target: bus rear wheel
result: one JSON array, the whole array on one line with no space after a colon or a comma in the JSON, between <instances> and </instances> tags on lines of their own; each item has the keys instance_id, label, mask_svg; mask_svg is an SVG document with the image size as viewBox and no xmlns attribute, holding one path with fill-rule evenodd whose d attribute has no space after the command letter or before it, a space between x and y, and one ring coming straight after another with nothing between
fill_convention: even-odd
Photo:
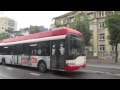
<instances>
[{"instance_id":1,"label":"bus rear wheel","mask_svg":"<svg viewBox=\"0 0 120 90\"><path fill-rule=\"evenodd\" d=\"M47 67L45 62L41 61L42 62L39 62L38 66L38 70L43 73L45 73L47 71Z\"/></svg>"}]
</instances>

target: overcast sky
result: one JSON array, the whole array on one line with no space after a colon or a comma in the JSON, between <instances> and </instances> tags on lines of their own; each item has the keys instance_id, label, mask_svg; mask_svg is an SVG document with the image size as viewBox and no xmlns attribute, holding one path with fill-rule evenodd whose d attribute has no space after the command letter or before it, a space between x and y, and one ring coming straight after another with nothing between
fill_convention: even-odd
<instances>
[{"instance_id":1,"label":"overcast sky","mask_svg":"<svg viewBox=\"0 0 120 90\"><path fill-rule=\"evenodd\" d=\"M50 26L51 23L52 25L52 18L56 17L60 15L64 14L68 12L71 12L69 11L6 11L2 12L1 10L0 15L0 17L6 16L13 19L17 21L17 29L19 30L21 28L29 27L31 25L36 25L41 26L42 25L46 27L47 28L51 27Z\"/></svg>"}]
</instances>

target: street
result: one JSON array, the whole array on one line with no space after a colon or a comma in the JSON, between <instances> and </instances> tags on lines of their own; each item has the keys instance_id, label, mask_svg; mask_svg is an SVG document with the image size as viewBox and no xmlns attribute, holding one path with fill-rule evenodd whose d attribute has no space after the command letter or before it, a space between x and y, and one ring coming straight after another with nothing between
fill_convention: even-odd
<instances>
[{"instance_id":1,"label":"street","mask_svg":"<svg viewBox=\"0 0 120 90\"><path fill-rule=\"evenodd\" d=\"M72 72L68 73L62 72L57 72L49 71L45 73L40 73L37 69L33 68L24 67L18 66L13 66L9 65L5 66L0 65L0 79L120 79L120 66L118 65L111 65L107 64L109 65L103 64L104 65L98 64L87 64L87 65L86 69L79 70Z\"/></svg>"}]
</instances>

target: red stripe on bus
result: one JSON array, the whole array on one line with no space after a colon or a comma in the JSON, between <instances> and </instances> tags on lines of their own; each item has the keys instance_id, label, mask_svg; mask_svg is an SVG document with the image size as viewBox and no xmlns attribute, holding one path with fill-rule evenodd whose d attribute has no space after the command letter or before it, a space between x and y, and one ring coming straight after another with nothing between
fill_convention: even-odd
<instances>
[{"instance_id":1,"label":"red stripe on bus","mask_svg":"<svg viewBox=\"0 0 120 90\"><path fill-rule=\"evenodd\" d=\"M80 65L78 66L74 65L76 66L71 66L66 64L66 71L69 72L83 68L87 67L86 66L86 64Z\"/></svg>"}]
</instances>

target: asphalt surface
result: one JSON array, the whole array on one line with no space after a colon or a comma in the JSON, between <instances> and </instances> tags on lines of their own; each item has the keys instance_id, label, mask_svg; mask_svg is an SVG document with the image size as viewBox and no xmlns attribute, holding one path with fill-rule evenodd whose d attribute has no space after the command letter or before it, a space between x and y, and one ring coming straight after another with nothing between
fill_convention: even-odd
<instances>
[{"instance_id":1,"label":"asphalt surface","mask_svg":"<svg viewBox=\"0 0 120 90\"><path fill-rule=\"evenodd\" d=\"M40 73L36 68L32 68L19 66L13 66L9 65L5 66L0 65L0 79L120 79L120 66L118 65L106 65L94 64L96 65L92 64L87 64L87 65L86 69L79 70L72 72L69 73L63 72L49 71L45 73Z\"/></svg>"}]
</instances>

